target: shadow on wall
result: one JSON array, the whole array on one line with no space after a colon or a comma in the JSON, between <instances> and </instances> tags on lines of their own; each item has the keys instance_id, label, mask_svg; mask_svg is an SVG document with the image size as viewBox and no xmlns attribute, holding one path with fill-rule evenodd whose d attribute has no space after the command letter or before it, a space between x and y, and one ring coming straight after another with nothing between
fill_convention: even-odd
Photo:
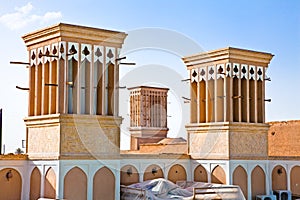
<instances>
[{"instance_id":1,"label":"shadow on wall","mask_svg":"<svg viewBox=\"0 0 300 200\"><path fill-rule=\"evenodd\" d=\"M53 169L50 167L47 171L45 176L44 189L44 197L47 198L55 199L56 197L56 175ZM30 184L30 200L36 200L41 197L41 174L38 168L36 166L31 173Z\"/></svg>"},{"instance_id":2,"label":"shadow on wall","mask_svg":"<svg viewBox=\"0 0 300 200\"><path fill-rule=\"evenodd\" d=\"M211 179L211 183L224 184L226 184L226 175L222 167L218 165L218 166L215 167L212 172Z\"/></svg>"}]
</instances>

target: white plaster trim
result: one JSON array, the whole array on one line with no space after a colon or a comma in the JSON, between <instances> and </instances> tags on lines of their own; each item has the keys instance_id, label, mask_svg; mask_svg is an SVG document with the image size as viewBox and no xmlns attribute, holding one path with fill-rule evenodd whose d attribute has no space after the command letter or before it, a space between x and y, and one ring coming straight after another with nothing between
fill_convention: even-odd
<instances>
[{"instance_id":1,"label":"white plaster trim","mask_svg":"<svg viewBox=\"0 0 300 200\"><path fill-rule=\"evenodd\" d=\"M232 77L232 67L231 63L226 63L225 72L226 73L226 77ZM229 72L227 69L229 66Z\"/></svg>"},{"instance_id":2,"label":"white plaster trim","mask_svg":"<svg viewBox=\"0 0 300 200\"><path fill-rule=\"evenodd\" d=\"M253 65L249 65L249 79L256 80L256 67ZM250 70L253 70L254 72L252 75L250 72Z\"/></svg>"},{"instance_id":3,"label":"white plaster trim","mask_svg":"<svg viewBox=\"0 0 300 200\"><path fill-rule=\"evenodd\" d=\"M208 76L208 80L214 79L213 80L215 79L215 75L216 71L215 66L208 66L208 71L207 72ZM211 70L215 71L211 74L210 75L210 70Z\"/></svg>"},{"instance_id":4,"label":"white plaster trim","mask_svg":"<svg viewBox=\"0 0 300 200\"><path fill-rule=\"evenodd\" d=\"M192 69L191 72L190 76L191 78L191 83L194 82L198 82L198 70L196 69ZM196 75L194 78L193 74L196 73Z\"/></svg>"},{"instance_id":5,"label":"white plaster trim","mask_svg":"<svg viewBox=\"0 0 300 200\"><path fill-rule=\"evenodd\" d=\"M257 68L257 80L265 81L264 80L264 71L263 67L259 66ZM258 73L260 70L262 73L260 76Z\"/></svg>"},{"instance_id":6,"label":"white plaster trim","mask_svg":"<svg viewBox=\"0 0 300 200\"><path fill-rule=\"evenodd\" d=\"M224 64L218 64L217 67L217 71L216 69L217 73L217 79L222 78L226 77L225 76L225 72L226 74ZM219 72L220 67L222 70L223 70L221 74Z\"/></svg>"},{"instance_id":7,"label":"white plaster trim","mask_svg":"<svg viewBox=\"0 0 300 200\"><path fill-rule=\"evenodd\" d=\"M104 60L104 47L102 46L94 45L94 53L93 51L94 55L94 63L98 61L103 64ZM102 55L101 56L97 56L96 54L98 47Z\"/></svg>"},{"instance_id":8,"label":"white plaster trim","mask_svg":"<svg viewBox=\"0 0 300 200\"><path fill-rule=\"evenodd\" d=\"M58 51L59 59L61 59L61 58L65 60L66 60L66 42L62 42L64 41L60 42L59 41L58 47ZM64 50L65 51L61 53L60 51L61 45L62 46Z\"/></svg>"},{"instance_id":9,"label":"white plaster trim","mask_svg":"<svg viewBox=\"0 0 300 200\"><path fill-rule=\"evenodd\" d=\"M241 80L243 78L248 79L249 78L249 74L248 65L244 64L242 64L241 67ZM243 68L245 68L246 72L244 74L243 72Z\"/></svg>"},{"instance_id":10,"label":"white plaster trim","mask_svg":"<svg viewBox=\"0 0 300 200\"><path fill-rule=\"evenodd\" d=\"M203 80L206 81L206 77L207 73L206 71L206 67L199 67L201 68L197 68L199 69L198 74L199 78L199 82ZM202 70L204 73L204 75L201 75Z\"/></svg>"},{"instance_id":11,"label":"white plaster trim","mask_svg":"<svg viewBox=\"0 0 300 200\"><path fill-rule=\"evenodd\" d=\"M115 65L115 61L116 57L115 52L115 48L111 47L106 47L106 49L105 53L106 55L105 56L106 60L105 58L106 62L106 65L110 62ZM107 55L109 52L110 50L113 55L112 59L111 57L110 59Z\"/></svg>"},{"instance_id":12,"label":"white plaster trim","mask_svg":"<svg viewBox=\"0 0 300 200\"><path fill-rule=\"evenodd\" d=\"M78 59L80 53L79 50L79 45L78 43L68 42L68 49L66 53L67 54L69 54L69 51L74 44L74 46L77 52L76 54L67 56L69 61L70 60L73 58L77 61L79 61L79 57Z\"/></svg>"},{"instance_id":13,"label":"white plaster trim","mask_svg":"<svg viewBox=\"0 0 300 200\"><path fill-rule=\"evenodd\" d=\"M85 58L90 62L91 62L91 56L93 52L92 53L92 49L91 45L87 44L81 44L81 53L80 51L81 55L81 61L82 63ZM89 53L86 57L83 53L83 50L86 48L87 48L89 52Z\"/></svg>"},{"instance_id":14,"label":"white plaster trim","mask_svg":"<svg viewBox=\"0 0 300 200\"><path fill-rule=\"evenodd\" d=\"M237 76L235 77L240 78L240 64L236 63L233 63L232 72L232 76ZM235 72L235 68L239 69L237 70L239 71Z\"/></svg>"}]
</instances>

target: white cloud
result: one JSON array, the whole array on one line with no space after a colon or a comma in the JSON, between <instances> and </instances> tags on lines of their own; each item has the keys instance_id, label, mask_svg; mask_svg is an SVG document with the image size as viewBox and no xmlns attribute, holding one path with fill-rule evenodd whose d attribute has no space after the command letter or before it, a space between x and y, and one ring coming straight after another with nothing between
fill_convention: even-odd
<instances>
[{"instance_id":1,"label":"white cloud","mask_svg":"<svg viewBox=\"0 0 300 200\"><path fill-rule=\"evenodd\" d=\"M11 13L3 14L5 15L0 16L0 23L8 27L9 29L14 30L18 29L23 28L31 24L36 23L42 24L62 18L62 16L61 12L47 12L43 15L37 15L32 13L34 8L30 2L24 6L15 8L15 12Z\"/></svg>"}]
</instances>

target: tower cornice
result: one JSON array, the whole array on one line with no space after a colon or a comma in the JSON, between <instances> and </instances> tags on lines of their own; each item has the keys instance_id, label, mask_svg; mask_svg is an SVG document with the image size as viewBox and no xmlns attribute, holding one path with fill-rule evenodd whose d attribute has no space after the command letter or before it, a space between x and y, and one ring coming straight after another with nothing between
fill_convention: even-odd
<instances>
[{"instance_id":1,"label":"tower cornice","mask_svg":"<svg viewBox=\"0 0 300 200\"><path fill-rule=\"evenodd\" d=\"M52 41L57 41L57 42L61 41L78 42L78 41L91 44L104 45L109 44L110 46L121 47L125 38L127 35L126 33L122 32L115 31L97 28L61 23L55 25L44 28L27 34L22 37L28 49L34 48L38 44L40 45Z\"/></svg>"},{"instance_id":2,"label":"tower cornice","mask_svg":"<svg viewBox=\"0 0 300 200\"><path fill-rule=\"evenodd\" d=\"M195 66L207 65L207 64L223 62L231 62L248 63L252 63L260 66L267 67L271 60L274 55L269 53L256 51L237 48L231 47L228 47L220 49L199 53L182 58L188 69L192 68Z\"/></svg>"}]
</instances>

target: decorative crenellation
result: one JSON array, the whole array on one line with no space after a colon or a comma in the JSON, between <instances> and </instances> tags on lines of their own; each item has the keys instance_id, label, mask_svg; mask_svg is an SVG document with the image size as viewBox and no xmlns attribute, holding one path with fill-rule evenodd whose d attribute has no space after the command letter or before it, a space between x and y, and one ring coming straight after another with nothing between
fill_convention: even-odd
<instances>
[{"instance_id":1,"label":"decorative crenellation","mask_svg":"<svg viewBox=\"0 0 300 200\"><path fill-rule=\"evenodd\" d=\"M264 81L265 71L265 67L236 63L225 63L227 64L222 64L203 66L193 68L190 70L190 74L191 82L197 82L209 80L213 80L228 77L239 78L248 80L249 79L253 80Z\"/></svg>"},{"instance_id":2,"label":"decorative crenellation","mask_svg":"<svg viewBox=\"0 0 300 200\"><path fill-rule=\"evenodd\" d=\"M224 78L225 76L225 69L224 64L219 64L215 67L217 67L216 72L217 70L217 79Z\"/></svg>"}]
</instances>

